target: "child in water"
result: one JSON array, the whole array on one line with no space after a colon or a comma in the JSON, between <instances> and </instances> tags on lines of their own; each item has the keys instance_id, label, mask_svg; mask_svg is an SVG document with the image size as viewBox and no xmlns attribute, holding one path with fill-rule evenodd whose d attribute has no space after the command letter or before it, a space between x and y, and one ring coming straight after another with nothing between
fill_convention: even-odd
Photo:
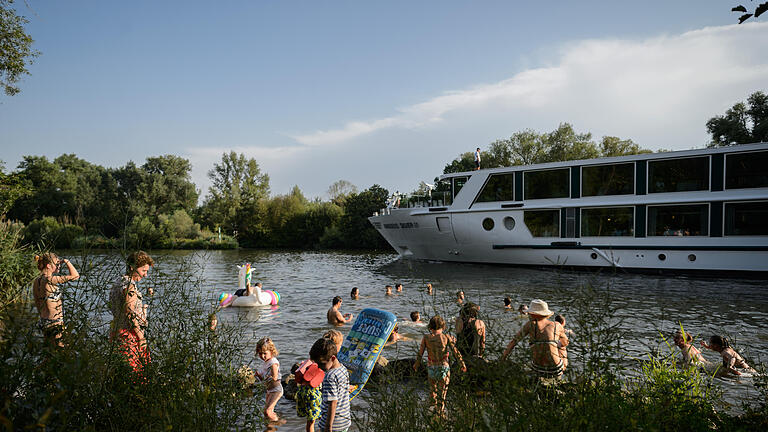
<instances>
[{"instance_id":1,"label":"child in water","mask_svg":"<svg viewBox=\"0 0 768 432\"><path fill-rule=\"evenodd\" d=\"M680 347L682 354L684 363L687 364L695 363L701 365L708 363L706 359L703 356L700 350L695 347L692 342L692 337L689 333L678 330L674 335L673 339L676 346Z\"/></svg>"},{"instance_id":2,"label":"child in water","mask_svg":"<svg viewBox=\"0 0 768 432\"><path fill-rule=\"evenodd\" d=\"M714 335L709 338L709 343L702 341L701 344L704 347L719 353L722 357L723 361L723 367L726 372L738 376L745 372L753 373L756 371L748 365L744 360L742 356L737 353L730 345L727 339L718 335Z\"/></svg>"},{"instance_id":3,"label":"child in water","mask_svg":"<svg viewBox=\"0 0 768 432\"><path fill-rule=\"evenodd\" d=\"M264 412L265 418L271 421L279 421L278 417L274 411L274 407L283 394L283 390L279 368L279 361L276 357L279 353L271 339L267 337L259 340L256 346L256 354L265 364L255 372L257 377L266 383L265 405Z\"/></svg>"},{"instance_id":4,"label":"child in water","mask_svg":"<svg viewBox=\"0 0 768 432\"><path fill-rule=\"evenodd\" d=\"M450 336L443 333L446 323L442 317L436 315L430 319L428 326L430 333L422 338L420 349L414 365L414 370L418 370L424 351L427 350L428 358L427 368L431 405L441 416L445 416L445 400L450 379L450 372L449 355L451 350L461 365L462 373L467 370L462 358L455 345L455 340Z\"/></svg>"}]
</instances>

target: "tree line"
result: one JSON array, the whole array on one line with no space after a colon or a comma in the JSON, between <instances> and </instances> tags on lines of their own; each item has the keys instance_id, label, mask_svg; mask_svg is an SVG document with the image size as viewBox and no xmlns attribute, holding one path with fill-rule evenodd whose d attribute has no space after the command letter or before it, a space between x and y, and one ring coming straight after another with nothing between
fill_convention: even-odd
<instances>
[{"instance_id":1,"label":"tree line","mask_svg":"<svg viewBox=\"0 0 768 432\"><path fill-rule=\"evenodd\" d=\"M328 201L307 198L297 186L284 195L270 195L270 176L263 171L256 160L234 152L224 153L208 174L211 184L202 203L198 205L200 194L190 177L191 165L187 159L173 155L149 156L141 166L130 161L120 168L106 168L66 153L50 160L45 156L24 156L15 171L7 174L0 162L0 216L18 224L26 242L65 248L97 247L140 248L233 248L238 247L316 249L388 249L387 244L366 219L385 206L390 192L376 184L360 192L348 181L340 180L328 187ZM578 133L569 123L562 123L554 131L542 133L527 129L491 143L481 155L483 168L520 165L651 152L628 139L606 136L596 142L589 132ZM711 118L705 125L711 136L709 147L768 141L768 96L756 91L747 100L736 104L722 115ZM474 168L473 153L468 151L447 164L443 173L469 171Z\"/></svg>"},{"instance_id":2,"label":"tree line","mask_svg":"<svg viewBox=\"0 0 768 432\"><path fill-rule=\"evenodd\" d=\"M488 149L481 152L482 168L488 168L596 158L648 153L653 151L641 147L630 139L623 139L613 136L603 136L598 143L593 138L591 133L577 133L570 123L561 123L554 131L541 133L528 129L516 133L505 139L499 139L489 144ZM768 142L768 95L759 90L749 96L746 103L738 101L722 115L714 116L706 122L706 127L711 139L707 147L716 147L751 143ZM464 152L444 166L443 174L470 171L474 169L474 152Z\"/></svg>"},{"instance_id":3,"label":"tree line","mask_svg":"<svg viewBox=\"0 0 768 432\"><path fill-rule=\"evenodd\" d=\"M389 193L377 184L359 193L349 182L341 180L328 188L333 194L329 201L308 200L297 186L285 195L270 196L269 177L254 159L232 152L223 154L208 175L212 183L202 205L198 205L199 192L190 178L191 163L186 159L173 155L148 157L140 167L131 161L119 168L106 168L79 158L73 154L63 154L50 161L46 156L24 156L15 172L8 174L0 172L0 208L4 217L21 225L26 242L59 247L212 248L261 247L314 249L321 248L384 249L386 244L369 224L366 218L383 207Z\"/></svg>"}]
</instances>

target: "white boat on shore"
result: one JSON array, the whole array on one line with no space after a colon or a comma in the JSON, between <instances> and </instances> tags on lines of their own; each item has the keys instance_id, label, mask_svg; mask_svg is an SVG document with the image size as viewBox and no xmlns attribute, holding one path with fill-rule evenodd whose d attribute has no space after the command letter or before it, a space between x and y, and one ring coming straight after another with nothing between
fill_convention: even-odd
<instances>
[{"instance_id":1,"label":"white boat on shore","mask_svg":"<svg viewBox=\"0 0 768 432\"><path fill-rule=\"evenodd\" d=\"M488 169L442 175L437 190L429 196L401 198L368 219L401 257L426 260L540 266L562 265L572 267L616 267L641 270L768 272L768 142L719 148L647 154Z\"/></svg>"}]
</instances>

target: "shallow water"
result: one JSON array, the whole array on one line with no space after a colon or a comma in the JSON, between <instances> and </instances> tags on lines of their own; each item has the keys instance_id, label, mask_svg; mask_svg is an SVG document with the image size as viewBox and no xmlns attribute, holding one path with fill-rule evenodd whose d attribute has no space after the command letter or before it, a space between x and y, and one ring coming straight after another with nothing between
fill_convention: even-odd
<instances>
[{"instance_id":1,"label":"shallow water","mask_svg":"<svg viewBox=\"0 0 768 432\"><path fill-rule=\"evenodd\" d=\"M515 306L537 298L546 299L551 310L568 316L570 302L576 294L569 288L585 283L608 288L614 305L620 306L618 315L627 334L624 348L630 357L644 358L649 350L660 347L660 332L669 337L678 327L679 320L694 337L722 334L732 337L747 357L764 362L768 357L768 280L700 278L627 274L598 274L550 269L533 269L497 266L423 262L396 259L396 255L329 252L285 252L239 250L203 252L174 251L159 259L158 267L166 260L189 258L200 265L205 284L204 298L209 298L212 307L221 292L233 292L237 287L237 265L250 261L256 270L255 280L263 282L264 288L278 291L282 298L280 306L260 308L226 308L218 313L220 325L241 324L245 330L243 336L251 347L263 336L271 336L280 351L281 374L288 373L292 364L307 358L312 343L331 327L326 323L326 313L335 295L343 297L342 311L356 314L367 306L388 310L405 321L413 310L421 310L422 317L440 313L450 318L458 309L454 302L456 290L464 290L467 300L480 304L482 315L493 335L503 339L495 345L505 345L509 334L517 329L522 322L515 312L504 313L502 298L510 296ZM717 379L724 390L724 399L735 407L757 394L749 379L735 380ZM416 353L422 328L403 324L400 332L414 339L387 347L382 354L388 358L411 357ZM275 411L289 422L279 430L300 430L305 422L296 416L294 403L282 398ZM384 286L404 283L404 292L393 297L384 296ZM350 289L358 286L362 295L359 300L350 300ZM427 296L424 289L426 282L431 282L435 289L435 296ZM710 361L719 362L715 352L703 353ZM629 375L636 364L630 361L627 365ZM252 358L252 349L243 358ZM339 329L346 334L347 327Z\"/></svg>"}]
</instances>

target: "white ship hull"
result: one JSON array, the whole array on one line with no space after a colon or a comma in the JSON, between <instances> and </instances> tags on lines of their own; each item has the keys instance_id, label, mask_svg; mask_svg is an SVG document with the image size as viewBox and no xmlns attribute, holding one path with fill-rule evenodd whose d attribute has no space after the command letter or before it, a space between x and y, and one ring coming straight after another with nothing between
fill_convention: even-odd
<instances>
[{"instance_id":1,"label":"white ship hull","mask_svg":"<svg viewBox=\"0 0 768 432\"><path fill-rule=\"evenodd\" d=\"M476 171L442 176L449 179L463 174L469 178L449 205L428 207L388 208L368 219L401 257L439 261L537 266L601 267L646 270L768 272L768 230L754 225L754 217L768 215L768 187L728 188L727 180L718 191L717 180L712 180L705 190L678 192L590 196L584 197L575 192L566 198L526 199L515 192L512 200L478 202L490 175L512 175L516 171L532 171L538 169L577 169L597 163L653 165L655 159L665 155L655 154L524 167ZM584 220L595 215L589 209L618 209L633 220L624 222L631 228L614 235L591 235ZM658 225L664 220L675 220L675 215L668 216L669 209L684 209L691 221L690 209L700 209L701 216L692 223L704 226L703 232L691 232L685 228L661 233ZM558 219L552 232L534 234L525 223L526 212L552 212ZM737 148L673 153L676 158L695 157L712 159L709 172L724 176L723 171L711 166L725 160L727 151L734 152ZM768 144L739 146L738 150L756 151L755 157L768 156ZM636 168L635 181L639 182L650 176ZM751 222L746 231L738 226ZM634 192L645 186L638 184Z\"/></svg>"}]
</instances>

